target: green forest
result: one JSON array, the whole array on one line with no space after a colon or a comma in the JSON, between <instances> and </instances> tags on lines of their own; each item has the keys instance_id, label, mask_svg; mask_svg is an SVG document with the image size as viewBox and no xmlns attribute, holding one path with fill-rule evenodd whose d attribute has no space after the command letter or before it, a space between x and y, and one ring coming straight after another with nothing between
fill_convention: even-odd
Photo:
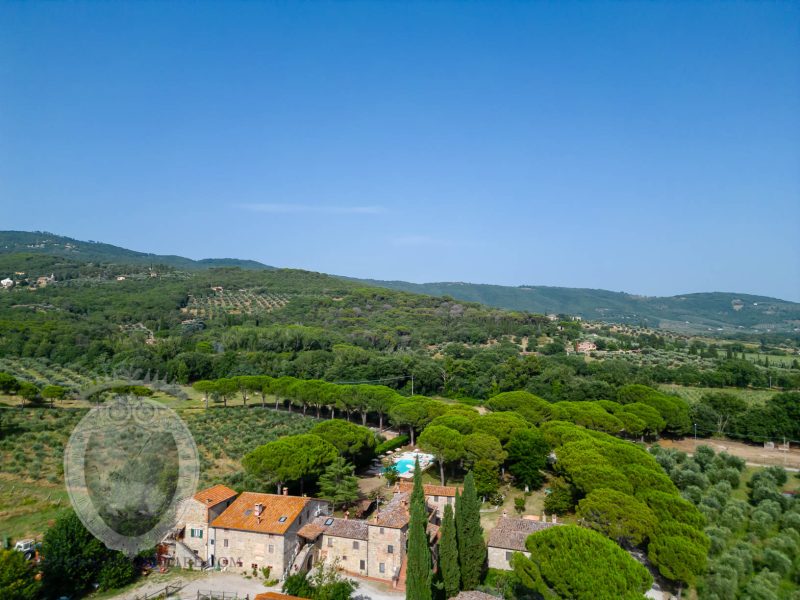
<instances>
[{"instance_id":1,"label":"green forest","mask_svg":"<svg viewBox=\"0 0 800 600\"><path fill-rule=\"evenodd\" d=\"M357 282L299 270L222 267L182 269L166 264L100 262L38 253L0 253L0 268L15 274L14 285L0 291L0 445L4 457L3 476L44 488L61 482L60 457L47 454L46 447L62 449L69 429L86 407L120 393L157 397L178 409L198 442L202 484L224 483L241 490L316 494L342 507L356 500L355 473L385 451L409 442L435 456L435 468L425 475L442 484L465 482L487 506L497 505L507 493L544 495L544 510L569 522L560 532L529 538L529 548L560 548L543 563L516 557L512 573L487 572L479 566L469 584L432 582L436 590L480 589L509 598L590 597L599 564L585 558L585 547L620 565L620 578L593 597L640 597L654 579L676 591L690 590L701 598L797 598L798 504L786 491L792 475L779 467L750 473L739 458L702 447L692 456L659 446L657 442L690 436L732 438L754 443L800 441L800 370L797 339L790 336L702 336L496 308L458 300L366 286ZM129 582L132 564L98 550L97 569L106 567ZM49 535L53 544L85 535L63 515ZM374 435L388 425L402 434L393 441Z\"/></svg>"}]
</instances>

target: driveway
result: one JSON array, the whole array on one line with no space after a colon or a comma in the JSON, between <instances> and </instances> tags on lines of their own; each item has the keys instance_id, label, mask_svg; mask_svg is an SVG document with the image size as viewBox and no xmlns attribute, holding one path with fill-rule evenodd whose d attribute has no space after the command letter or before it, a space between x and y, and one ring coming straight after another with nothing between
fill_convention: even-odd
<instances>
[{"instance_id":1,"label":"driveway","mask_svg":"<svg viewBox=\"0 0 800 600\"><path fill-rule=\"evenodd\" d=\"M196 600L199 591L206 592L210 591L219 592L221 597L223 592L232 597L235 593L241 600L247 597L251 600L258 594L268 591L280 591L279 587L266 588L260 579L247 578L241 574L212 571L203 574L195 573L190 573L183 577L180 571L172 571L169 577L161 578L156 581L143 581L139 586L116 595L112 596L113 600L135 600L147 594L151 594L162 590L167 586L182 585L181 589L169 597L182 600L189 599Z\"/></svg>"},{"instance_id":2,"label":"driveway","mask_svg":"<svg viewBox=\"0 0 800 600\"><path fill-rule=\"evenodd\" d=\"M182 577L178 570L175 576L155 581L146 581L134 588L111 597L115 600L135 600L145 595L163 590L166 585L184 585L180 590L169 598L183 600L196 600L198 593L211 591L231 597L235 594L241 599L248 598L252 600L257 594L269 591L280 592L280 585L269 588L265 587L260 579L250 578L234 573L212 571L201 575L196 573ZM355 579L359 585L355 596L362 600L399 600L405 597L404 592L399 592L377 582Z\"/></svg>"}]
</instances>

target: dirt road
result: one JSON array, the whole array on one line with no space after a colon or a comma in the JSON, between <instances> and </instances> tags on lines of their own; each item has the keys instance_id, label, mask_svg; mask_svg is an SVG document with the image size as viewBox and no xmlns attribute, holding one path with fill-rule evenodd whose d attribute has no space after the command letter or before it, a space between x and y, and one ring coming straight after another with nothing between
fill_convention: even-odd
<instances>
[{"instance_id":1,"label":"dirt road","mask_svg":"<svg viewBox=\"0 0 800 600\"><path fill-rule=\"evenodd\" d=\"M750 465L763 466L780 465L792 470L800 470L800 449L796 448L786 450L777 445L774 449L769 449L762 446L753 445L726 439L701 439L685 438L681 440L659 440L661 447L677 449L692 454L697 446L706 445L718 452L724 451L732 455L742 458Z\"/></svg>"}]
</instances>

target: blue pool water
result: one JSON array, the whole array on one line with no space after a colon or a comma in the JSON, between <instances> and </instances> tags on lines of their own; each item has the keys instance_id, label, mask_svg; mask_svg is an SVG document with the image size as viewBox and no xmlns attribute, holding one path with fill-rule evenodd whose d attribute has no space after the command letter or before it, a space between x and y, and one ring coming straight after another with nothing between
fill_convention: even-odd
<instances>
[{"instance_id":1,"label":"blue pool water","mask_svg":"<svg viewBox=\"0 0 800 600\"><path fill-rule=\"evenodd\" d=\"M416 460L403 458L399 460L395 463L399 476L413 471Z\"/></svg>"}]
</instances>

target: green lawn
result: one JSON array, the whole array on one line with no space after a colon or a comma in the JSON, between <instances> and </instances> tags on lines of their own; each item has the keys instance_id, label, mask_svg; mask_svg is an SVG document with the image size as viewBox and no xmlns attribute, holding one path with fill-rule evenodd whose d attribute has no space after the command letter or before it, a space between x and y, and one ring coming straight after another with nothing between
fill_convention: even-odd
<instances>
[{"instance_id":1,"label":"green lawn","mask_svg":"<svg viewBox=\"0 0 800 600\"><path fill-rule=\"evenodd\" d=\"M63 485L44 482L34 482L19 476L0 473L0 542L9 536L13 542L29 537L40 538L46 528L52 524L60 513L64 511L69 504L68 495Z\"/></svg>"},{"instance_id":2,"label":"green lawn","mask_svg":"<svg viewBox=\"0 0 800 600\"><path fill-rule=\"evenodd\" d=\"M524 496L524 491L510 486L503 486L500 491L504 496L504 501L502 505L495 510L490 512L488 510L494 508L492 505L486 503L481 506L481 510L486 511L481 513L481 524L484 530L485 537L496 526L497 522L505 511L508 517L517 518L521 516L515 509L515 499ZM534 515L541 516L544 512L544 501L546 496L544 491L547 486L546 482L542 488L531 493L527 498L525 508L523 515ZM569 518L564 519L569 521Z\"/></svg>"},{"instance_id":3,"label":"green lawn","mask_svg":"<svg viewBox=\"0 0 800 600\"><path fill-rule=\"evenodd\" d=\"M670 384L662 384L658 386L660 390L669 393L675 393L691 403L696 403L706 394L722 392L732 394L741 398L750 405L759 405L763 404L780 390L751 389L747 388L721 388L693 387Z\"/></svg>"}]
</instances>

